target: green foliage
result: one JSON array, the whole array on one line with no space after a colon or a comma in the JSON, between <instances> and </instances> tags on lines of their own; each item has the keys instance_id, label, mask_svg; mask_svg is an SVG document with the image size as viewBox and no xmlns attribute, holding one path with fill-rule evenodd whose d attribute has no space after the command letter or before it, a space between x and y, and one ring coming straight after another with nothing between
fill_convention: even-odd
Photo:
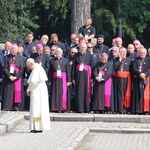
<instances>
[{"instance_id":1,"label":"green foliage","mask_svg":"<svg viewBox=\"0 0 150 150\"><path fill-rule=\"evenodd\" d=\"M148 26L150 23L150 9L149 4L150 6L150 1L148 0L142 0L144 1L138 0L92 0L92 10L93 24L96 28L97 29L97 33L104 33L106 37L107 41L106 42L110 41L110 37L113 38L114 36L118 36L118 26L117 28L119 18L121 18L122 22L122 26L123 40L127 43L131 43L134 39L138 38L138 39L143 41L143 44L148 45L150 45L149 41L147 39L145 32L149 32L150 34L150 28L148 31ZM142 39L146 38L145 39L145 40Z\"/></svg>"},{"instance_id":2,"label":"green foliage","mask_svg":"<svg viewBox=\"0 0 150 150\"><path fill-rule=\"evenodd\" d=\"M26 0L25 2L22 0L9 0L3 1L5 0L0 0L0 7L1 5L0 12L0 42L10 41L15 42L16 40L16 38L20 37L25 38L26 35L30 28L34 29L38 29L39 27L39 25L34 23L35 20L38 19L38 16L34 15L33 18L31 14L34 4L33 6L33 1ZM28 6L30 7L27 7Z\"/></svg>"},{"instance_id":3,"label":"green foliage","mask_svg":"<svg viewBox=\"0 0 150 150\"><path fill-rule=\"evenodd\" d=\"M13 42L19 37L24 38L29 30L34 31L36 40L39 40L42 35L46 34L50 36L51 33L56 33L59 35L59 39L64 41L70 37L71 29L71 0L0 0L0 42L4 42L8 40ZM150 32L150 0L91 0L92 4L91 5L91 15L93 19L93 26L96 28L97 34L102 33L105 35L106 43L108 46L111 42L111 39L118 36L118 20L121 19L122 21L122 31L123 39L126 43L131 43L134 39L138 38L142 41L144 45L149 46L150 44L148 40Z\"/></svg>"}]
</instances>

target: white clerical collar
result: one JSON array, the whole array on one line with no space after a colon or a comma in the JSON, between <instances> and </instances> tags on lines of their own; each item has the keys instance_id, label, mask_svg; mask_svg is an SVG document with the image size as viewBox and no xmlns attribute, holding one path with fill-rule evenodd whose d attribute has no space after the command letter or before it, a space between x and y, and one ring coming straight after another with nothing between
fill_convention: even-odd
<instances>
[{"instance_id":1,"label":"white clerical collar","mask_svg":"<svg viewBox=\"0 0 150 150\"><path fill-rule=\"evenodd\" d=\"M80 52L82 55L86 53L87 52L81 53L83 52Z\"/></svg>"},{"instance_id":2,"label":"white clerical collar","mask_svg":"<svg viewBox=\"0 0 150 150\"><path fill-rule=\"evenodd\" d=\"M27 43L30 43L28 44L32 43L32 41Z\"/></svg>"},{"instance_id":3,"label":"white clerical collar","mask_svg":"<svg viewBox=\"0 0 150 150\"><path fill-rule=\"evenodd\" d=\"M57 56L57 59L61 59L63 57L58 58Z\"/></svg>"}]
</instances>

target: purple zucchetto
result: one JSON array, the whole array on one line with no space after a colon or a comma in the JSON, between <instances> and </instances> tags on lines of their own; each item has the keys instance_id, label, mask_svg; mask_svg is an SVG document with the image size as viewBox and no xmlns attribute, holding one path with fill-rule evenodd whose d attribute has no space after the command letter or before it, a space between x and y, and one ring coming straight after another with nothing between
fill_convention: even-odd
<instances>
[{"instance_id":1,"label":"purple zucchetto","mask_svg":"<svg viewBox=\"0 0 150 150\"><path fill-rule=\"evenodd\" d=\"M18 46L15 42L14 45L13 43L11 47L15 47L18 48Z\"/></svg>"},{"instance_id":2,"label":"purple zucchetto","mask_svg":"<svg viewBox=\"0 0 150 150\"><path fill-rule=\"evenodd\" d=\"M43 48L43 45L41 43L37 43L36 45L36 49L37 47L38 49Z\"/></svg>"},{"instance_id":3,"label":"purple zucchetto","mask_svg":"<svg viewBox=\"0 0 150 150\"><path fill-rule=\"evenodd\" d=\"M104 52L101 54L101 57L108 57L108 54Z\"/></svg>"}]
</instances>

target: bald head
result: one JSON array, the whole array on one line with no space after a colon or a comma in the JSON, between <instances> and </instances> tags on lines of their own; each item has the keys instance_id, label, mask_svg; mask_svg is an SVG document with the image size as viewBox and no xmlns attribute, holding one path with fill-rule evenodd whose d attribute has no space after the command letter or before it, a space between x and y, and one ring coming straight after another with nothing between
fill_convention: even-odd
<instances>
[{"instance_id":1,"label":"bald head","mask_svg":"<svg viewBox=\"0 0 150 150\"><path fill-rule=\"evenodd\" d=\"M134 45L133 44L129 44L127 48L127 50L129 54L133 54L135 50Z\"/></svg>"},{"instance_id":2,"label":"bald head","mask_svg":"<svg viewBox=\"0 0 150 150\"><path fill-rule=\"evenodd\" d=\"M140 58L143 59L146 57L147 51L145 48L141 48L143 49L140 49L139 54Z\"/></svg>"},{"instance_id":3,"label":"bald head","mask_svg":"<svg viewBox=\"0 0 150 150\"><path fill-rule=\"evenodd\" d=\"M6 41L4 48L5 46L5 50L10 51L12 44L13 43L7 41L7 43Z\"/></svg>"},{"instance_id":4,"label":"bald head","mask_svg":"<svg viewBox=\"0 0 150 150\"><path fill-rule=\"evenodd\" d=\"M121 46L122 48L122 39L119 37L118 36L115 40L116 44L116 46L120 48Z\"/></svg>"},{"instance_id":5,"label":"bald head","mask_svg":"<svg viewBox=\"0 0 150 150\"><path fill-rule=\"evenodd\" d=\"M125 59L126 58L127 50L126 48L122 47L119 49L119 53L122 59Z\"/></svg>"}]
</instances>

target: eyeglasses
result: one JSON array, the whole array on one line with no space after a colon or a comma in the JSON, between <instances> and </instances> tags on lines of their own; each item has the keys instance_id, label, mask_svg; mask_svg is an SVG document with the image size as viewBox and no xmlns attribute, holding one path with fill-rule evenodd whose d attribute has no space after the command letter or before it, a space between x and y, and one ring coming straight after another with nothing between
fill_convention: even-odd
<instances>
[{"instance_id":1,"label":"eyeglasses","mask_svg":"<svg viewBox=\"0 0 150 150\"><path fill-rule=\"evenodd\" d=\"M72 52L72 54L75 54L77 52Z\"/></svg>"},{"instance_id":2,"label":"eyeglasses","mask_svg":"<svg viewBox=\"0 0 150 150\"><path fill-rule=\"evenodd\" d=\"M94 48L92 47L87 47L90 48Z\"/></svg>"}]
</instances>

